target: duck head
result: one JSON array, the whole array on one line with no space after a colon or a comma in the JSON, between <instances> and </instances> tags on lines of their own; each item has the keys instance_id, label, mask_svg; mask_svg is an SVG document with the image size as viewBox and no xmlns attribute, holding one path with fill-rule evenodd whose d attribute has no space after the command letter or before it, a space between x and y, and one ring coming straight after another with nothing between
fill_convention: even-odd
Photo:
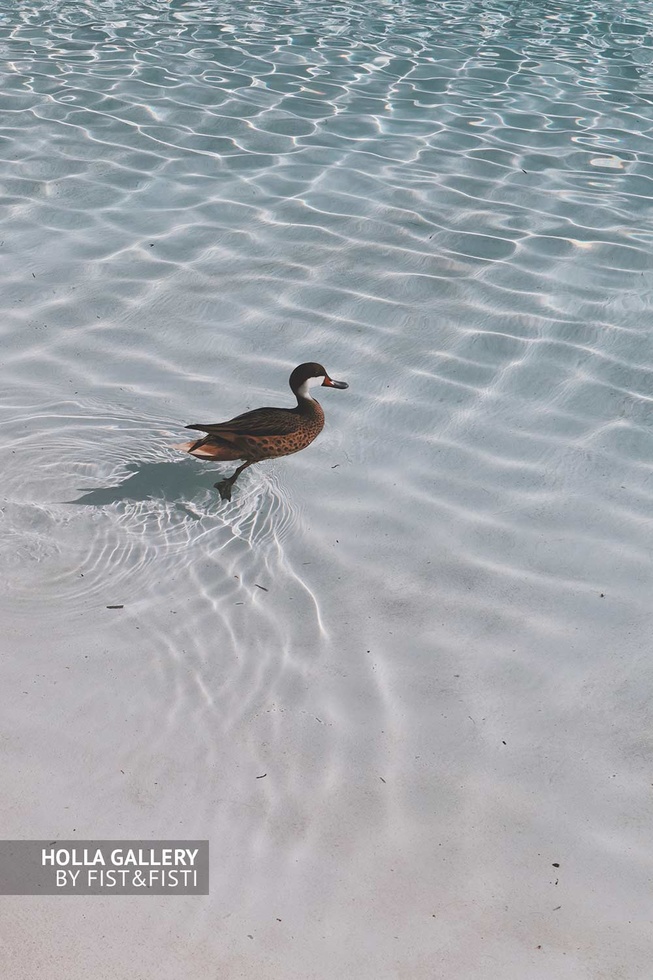
<instances>
[{"instance_id":1,"label":"duck head","mask_svg":"<svg viewBox=\"0 0 653 980\"><path fill-rule=\"evenodd\" d=\"M298 399L302 398L311 399L309 389L315 386L324 386L342 389L348 388L348 383L331 379L323 366L314 362L307 362L296 367L290 376L289 383L292 390Z\"/></svg>"}]
</instances>

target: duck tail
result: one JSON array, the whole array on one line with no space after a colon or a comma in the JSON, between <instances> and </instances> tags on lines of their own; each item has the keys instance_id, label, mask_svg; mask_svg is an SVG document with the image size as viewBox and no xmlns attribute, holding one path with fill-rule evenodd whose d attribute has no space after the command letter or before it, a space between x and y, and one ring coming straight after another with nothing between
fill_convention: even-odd
<instances>
[{"instance_id":1,"label":"duck tail","mask_svg":"<svg viewBox=\"0 0 653 980\"><path fill-rule=\"evenodd\" d=\"M188 453L199 459L209 459L219 461L227 461L240 459L244 458L241 451L226 444L220 445L213 441L206 438L201 439L174 445L172 448Z\"/></svg>"}]
</instances>

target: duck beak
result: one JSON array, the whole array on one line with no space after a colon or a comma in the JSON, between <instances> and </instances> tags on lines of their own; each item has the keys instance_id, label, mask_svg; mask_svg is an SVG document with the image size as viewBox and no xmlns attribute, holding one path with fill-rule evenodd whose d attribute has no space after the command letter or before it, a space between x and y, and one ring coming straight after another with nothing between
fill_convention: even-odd
<instances>
[{"instance_id":1,"label":"duck beak","mask_svg":"<svg viewBox=\"0 0 653 980\"><path fill-rule=\"evenodd\" d=\"M346 382L333 380L329 376L325 376L322 386L333 387L339 389L346 389L349 387Z\"/></svg>"}]
</instances>

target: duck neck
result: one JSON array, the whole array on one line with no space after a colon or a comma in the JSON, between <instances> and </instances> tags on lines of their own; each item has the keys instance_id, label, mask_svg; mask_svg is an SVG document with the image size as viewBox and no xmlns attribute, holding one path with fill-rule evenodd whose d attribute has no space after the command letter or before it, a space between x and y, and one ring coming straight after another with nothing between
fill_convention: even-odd
<instances>
[{"instance_id":1,"label":"duck neck","mask_svg":"<svg viewBox=\"0 0 653 980\"><path fill-rule=\"evenodd\" d=\"M323 411L319 403L307 392L295 392L297 400L297 410L300 414L309 415L323 415Z\"/></svg>"}]
</instances>

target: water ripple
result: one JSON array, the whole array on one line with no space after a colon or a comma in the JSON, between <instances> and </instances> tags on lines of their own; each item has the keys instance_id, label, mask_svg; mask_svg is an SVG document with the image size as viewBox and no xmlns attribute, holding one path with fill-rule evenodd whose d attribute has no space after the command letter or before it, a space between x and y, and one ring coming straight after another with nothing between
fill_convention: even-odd
<instances>
[{"instance_id":1,"label":"water ripple","mask_svg":"<svg viewBox=\"0 0 653 980\"><path fill-rule=\"evenodd\" d=\"M5 446L0 514L2 613L19 656L7 664L7 717L45 769L32 780L57 826L41 821L41 803L22 811L23 768L7 777L18 836L209 835L220 861L209 900L198 910L162 914L161 939L192 932L201 941L171 953L170 975L240 974L246 956L251 975L309 975L316 959L288 952L299 930L311 952L335 936L370 933L355 907L388 924L373 950L328 946L333 975L430 974L434 941L447 975L479 978L478 935L504 976L594 975L596 963L577 949L604 949L603 970L624 970L620 944L644 977L651 957L630 927L648 916L649 894L624 855L647 853L645 745L650 589L653 351L650 338L653 31L648 4L555 0L350 3L262 2L0 0L0 169L6 218L0 238L4 305L1 422ZM320 360L351 389L325 393L326 430L307 452L247 469L230 504L219 501L212 485L223 469L182 457L170 448L194 418L223 418L262 404L291 404L287 375L302 360ZM606 869L632 889L614 916L590 896L604 893ZM558 862L576 854L576 884L551 885L536 861ZM512 913L515 880L529 885L517 936ZM543 909L564 905L575 939Z\"/></svg>"}]
</instances>

